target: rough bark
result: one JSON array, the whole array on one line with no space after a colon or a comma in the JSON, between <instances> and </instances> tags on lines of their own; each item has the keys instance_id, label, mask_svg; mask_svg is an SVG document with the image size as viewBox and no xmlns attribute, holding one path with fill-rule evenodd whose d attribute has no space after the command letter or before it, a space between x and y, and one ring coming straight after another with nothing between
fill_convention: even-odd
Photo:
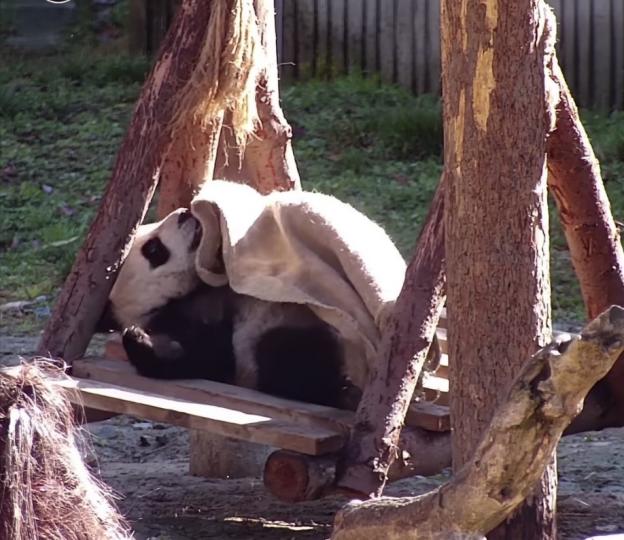
<instances>
[{"instance_id":1,"label":"rough bark","mask_svg":"<svg viewBox=\"0 0 624 540\"><path fill-rule=\"evenodd\" d=\"M341 455L323 456L309 456L280 449L269 456L264 469L264 483L268 490L279 499L288 502L299 502L317 499L338 492L346 492L353 497L353 490L337 487L335 483ZM431 476L451 465L450 432L436 433L420 429L407 427L403 429L398 444L398 458L392 462L386 474L389 482L416 475Z\"/></svg>"},{"instance_id":2,"label":"rough bark","mask_svg":"<svg viewBox=\"0 0 624 540\"><path fill-rule=\"evenodd\" d=\"M159 186L158 201L158 216L160 220L176 209L183 207L189 207L193 196L204 182L212 179L214 170L218 144L223 119L222 115L207 126L202 126L201 122L197 120L192 121L177 130L173 141L162 164Z\"/></svg>"},{"instance_id":3,"label":"rough bark","mask_svg":"<svg viewBox=\"0 0 624 540\"><path fill-rule=\"evenodd\" d=\"M386 540L470 538L481 538L514 510L532 490L548 463L565 427L581 409L584 397L594 383L607 372L624 349L624 309L614 306L590 323L579 338L551 344L529 359L506 395L473 454L450 482L420 497L396 498L383 498L362 503L352 502L337 515L332 540ZM539 534L523 538L545 538Z\"/></svg>"},{"instance_id":4,"label":"rough bark","mask_svg":"<svg viewBox=\"0 0 624 540\"><path fill-rule=\"evenodd\" d=\"M369 496L379 496L386 482L389 468L397 457L399 436L412 395L432 341L445 300L444 245L443 212L444 202L444 176L439 185L417 244L415 253L407 269L405 281L390 318L384 329L380 362L363 393L356 415L356 419L345 452L345 467L337 481L338 487Z\"/></svg>"},{"instance_id":5,"label":"rough bark","mask_svg":"<svg viewBox=\"0 0 624 540\"><path fill-rule=\"evenodd\" d=\"M128 249L137 226L141 223L159 177L159 168L172 140L172 135L178 125L185 125L187 117L199 115L206 119L214 119L217 115L208 113L229 106L240 94L236 94L247 73L238 62L223 61L223 65L213 66L210 59L222 57L224 51L237 47L238 61L249 48L250 35L241 32L233 39L222 39L217 49L211 46L216 37L221 37L222 27L230 28L229 18L241 13L240 4L232 0L232 4L207 3L197 0L185 0L162 47L160 55L143 88L128 130L119 152L112 177L106 189L102 203L63 287L39 345L39 354L64 359L70 362L84 353L110 290L116 273ZM207 99L201 94L210 88L215 100Z\"/></svg>"},{"instance_id":6,"label":"rough bark","mask_svg":"<svg viewBox=\"0 0 624 540\"><path fill-rule=\"evenodd\" d=\"M545 68L555 41L541 0L468 2L442 1L443 86L445 135L445 168L448 180L445 213L448 306L447 311L454 471L460 471L473 453L478 440L509 385L524 364L526 358L546 342L550 334L550 310L546 189L546 137L553 123L548 103ZM539 485L518 516L490 534L489 538L555 538L554 507L555 466L547 468Z\"/></svg>"},{"instance_id":7,"label":"rough bark","mask_svg":"<svg viewBox=\"0 0 624 540\"><path fill-rule=\"evenodd\" d=\"M602 180L599 165L583 126L580 121L577 109L555 57L551 67L551 75L559 90L560 97L556 111L556 128L548 138L547 155L549 176L548 185L557 205L559 216L569 248L573 266L579 280L588 318L592 318L611 304L624 305L624 254L619 234L613 219L608 198ZM570 426L569 432L574 432L624 425L624 358L621 358L607 375L590 393L583 411Z\"/></svg>"},{"instance_id":8,"label":"rough bark","mask_svg":"<svg viewBox=\"0 0 624 540\"><path fill-rule=\"evenodd\" d=\"M284 116L279 103L279 97L274 8L274 0L255 0L254 4L260 29L260 38L264 53L265 65L261 71L256 91L256 101L260 123L257 130L249 137L244 152L239 151L228 128L227 118L221 137L216 168L215 177L249 184L262 193L268 193L275 190L281 191L301 188L300 180L291 144L292 130Z\"/></svg>"}]
</instances>

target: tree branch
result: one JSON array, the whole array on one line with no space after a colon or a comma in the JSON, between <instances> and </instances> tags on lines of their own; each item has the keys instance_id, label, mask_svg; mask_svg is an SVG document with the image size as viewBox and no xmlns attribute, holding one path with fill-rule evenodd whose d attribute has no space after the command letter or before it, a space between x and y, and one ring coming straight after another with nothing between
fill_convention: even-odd
<instances>
[{"instance_id":1,"label":"tree branch","mask_svg":"<svg viewBox=\"0 0 624 540\"><path fill-rule=\"evenodd\" d=\"M407 270L404 284L390 318L384 329L380 363L364 391L356 414L356 418L345 453L345 467L337 482L337 487L371 496L379 496L387 480L388 470L397 456L399 438L409 404L436 330L445 299L444 229L443 225L444 201L444 175L439 184L417 244L416 250Z\"/></svg>"},{"instance_id":2,"label":"tree branch","mask_svg":"<svg viewBox=\"0 0 624 540\"><path fill-rule=\"evenodd\" d=\"M410 538L429 539L482 537L510 514L532 490L550 459L565 427L581 409L584 397L594 383L604 376L624 349L624 309L614 305L588 325L579 337L551 344L538 352L530 359L511 387L507 399L497 410L472 457L450 482L423 496L397 499L386 498L365 502L352 502L337 515L332 540L367 540L371 539L402 540Z\"/></svg>"},{"instance_id":3,"label":"tree branch","mask_svg":"<svg viewBox=\"0 0 624 540\"><path fill-rule=\"evenodd\" d=\"M588 317L592 318L612 304L624 305L624 253L619 234L613 219L608 198L602 180L599 165L586 132L579 118L578 111L555 56L549 73L559 89L559 100L556 110L556 128L550 135L547 143L548 187L556 202L560 219L570 251L572 263L579 281ZM584 411L570 426L569 432L575 432L624 425L624 358L620 358L606 376L589 394Z\"/></svg>"}]
</instances>

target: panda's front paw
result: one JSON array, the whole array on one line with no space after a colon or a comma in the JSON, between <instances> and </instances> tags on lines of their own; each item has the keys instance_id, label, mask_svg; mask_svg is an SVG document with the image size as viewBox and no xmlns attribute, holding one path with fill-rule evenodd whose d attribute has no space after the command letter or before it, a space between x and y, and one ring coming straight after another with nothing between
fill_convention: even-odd
<instances>
[{"instance_id":1,"label":"panda's front paw","mask_svg":"<svg viewBox=\"0 0 624 540\"><path fill-rule=\"evenodd\" d=\"M152 340L145 330L138 326L132 326L125 329L122 334L122 342L128 358L129 362L136 367L140 374L145 374L145 367L153 363L155 356Z\"/></svg>"},{"instance_id":2,"label":"panda's front paw","mask_svg":"<svg viewBox=\"0 0 624 540\"><path fill-rule=\"evenodd\" d=\"M142 349L146 348L151 350L153 347L152 341L149 335L141 327L134 325L124 329L122 335L122 342L127 352L129 347L132 349L140 348Z\"/></svg>"}]
</instances>

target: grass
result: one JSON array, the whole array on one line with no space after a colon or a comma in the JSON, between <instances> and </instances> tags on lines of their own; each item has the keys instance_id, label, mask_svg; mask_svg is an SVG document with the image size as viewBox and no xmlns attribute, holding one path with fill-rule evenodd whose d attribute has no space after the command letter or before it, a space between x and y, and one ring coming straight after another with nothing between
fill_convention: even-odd
<instances>
[{"instance_id":1,"label":"grass","mask_svg":"<svg viewBox=\"0 0 624 540\"><path fill-rule=\"evenodd\" d=\"M67 52L39 57L11 55L11 65L0 65L0 304L18 300L38 299L32 310L9 317L0 313L0 325L12 332L30 332L41 326L46 313L71 264L98 205L148 65L145 59L114 54ZM313 81L288 87L282 91L284 110L295 131L294 149L305 188L336 194L385 226L405 256L409 256L441 172L442 132L439 101L431 96L415 97L398 88L380 85L375 80L352 77L331 82ZM608 116L588 111L583 116L603 165L605 180L616 219L624 217L624 112ZM577 321L583 317L583 309L564 240L553 213L552 244L553 318Z\"/></svg>"}]
</instances>

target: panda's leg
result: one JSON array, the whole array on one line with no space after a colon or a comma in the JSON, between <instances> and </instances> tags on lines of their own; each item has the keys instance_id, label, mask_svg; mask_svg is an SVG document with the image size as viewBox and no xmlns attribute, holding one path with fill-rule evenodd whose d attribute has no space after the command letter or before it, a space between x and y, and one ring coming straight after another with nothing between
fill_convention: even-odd
<instances>
[{"instance_id":1,"label":"panda's leg","mask_svg":"<svg viewBox=\"0 0 624 540\"><path fill-rule=\"evenodd\" d=\"M310 327L278 327L270 330L261 336L256 346L256 354L258 390L284 397L314 403L338 407L343 406L342 393L346 382L342 374L343 360L343 350L338 338L329 327L318 325Z\"/></svg>"}]
</instances>

